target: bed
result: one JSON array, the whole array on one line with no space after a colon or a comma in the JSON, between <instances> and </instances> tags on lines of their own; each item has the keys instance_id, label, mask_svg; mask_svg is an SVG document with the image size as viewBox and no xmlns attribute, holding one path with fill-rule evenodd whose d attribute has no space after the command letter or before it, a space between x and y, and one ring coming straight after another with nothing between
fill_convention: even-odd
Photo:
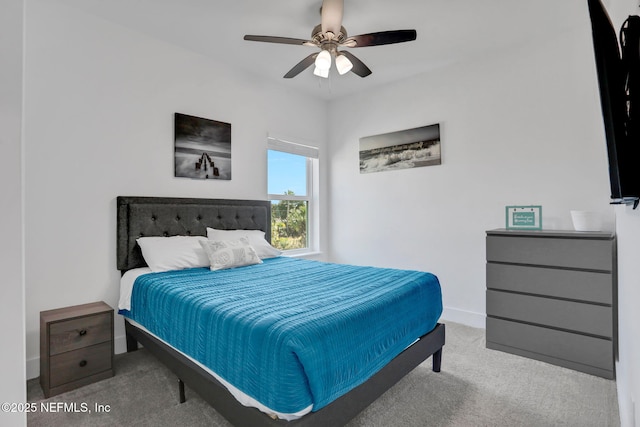
<instances>
[{"instance_id":1,"label":"bed","mask_svg":"<svg viewBox=\"0 0 640 427\"><path fill-rule=\"evenodd\" d=\"M255 408L246 406L238 400L224 382L201 363L181 350L179 345L169 343L137 321L125 311L125 325L127 341L127 351L136 351L139 342L176 374L181 398L184 402L184 387L185 383L234 425L277 426L307 426L344 425L403 377L426 359L432 356L432 370L440 372L442 350L445 340L444 324L435 323L416 340L411 339L407 346L363 382L358 383L347 392L322 404L319 408L291 421L270 416ZM147 266L137 241L140 237L165 236L207 236L207 227L225 230L262 230L269 241L270 231L270 201L261 201L138 197L117 197L117 257L118 269L123 273ZM269 276L262 271L278 268L278 264L292 264L310 269L325 268L324 264L280 258L265 261L259 266L242 267L243 274L247 275L255 267L256 276ZM204 277L206 272L194 269L176 275ZM353 270L352 276L366 274L370 271ZM331 329L331 325L326 323L325 330ZM229 273L238 274L241 268Z\"/></svg>"}]
</instances>

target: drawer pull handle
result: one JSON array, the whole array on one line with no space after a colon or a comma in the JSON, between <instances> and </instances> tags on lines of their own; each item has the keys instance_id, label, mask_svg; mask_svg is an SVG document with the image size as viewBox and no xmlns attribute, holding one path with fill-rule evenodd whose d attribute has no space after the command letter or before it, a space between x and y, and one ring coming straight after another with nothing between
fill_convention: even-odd
<instances>
[{"instance_id":1,"label":"drawer pull handle","mask_svg":"<svg viewBox=\"0 0 640 427\"><path fill-rule=\"evenodd\" d=\"M84 329L79 330L78 333L81 336L83 336L87 334L87 330L83 328Z\"/></svg>"},{"instance_id":2,"label":"drawer pull handle","mask_svg":"<svg viewBox=\"0 0 640 427\"><path fill-rule=\"evenodd\" d=\"M79 366L81 367L85 367L87 365L87 361L85 360L83 360L79 362Z\"/></svg>"}]
</instances>

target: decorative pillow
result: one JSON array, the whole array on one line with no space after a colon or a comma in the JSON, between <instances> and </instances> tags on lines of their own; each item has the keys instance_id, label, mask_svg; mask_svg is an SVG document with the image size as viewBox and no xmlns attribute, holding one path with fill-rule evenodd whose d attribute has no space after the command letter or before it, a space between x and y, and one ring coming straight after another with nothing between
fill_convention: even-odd
<instances>
[{"instance_id":1,"label":"decorative pillow","mask_svg":"<svg viewBox=\"0 0 640 427\"><path fill-rule=\"evenodd\" d=\"M173 236L169 237L143 237L136 239L142 251L142 254L152 272L158 272L200 267L206 267L210 265L207 255L201 246L199 242L208 240L203 236Z\"/></svg>"},{"instance_id":2,"label":"decorative pillow","mask_svg":"<svg viewBox=\"0 0 640 427\"><path fill-rule=\"evenodd\" d=\"M260 230L221 230L207 227L207 235L210 240L218 241L231 240L236 240L242 237L248 237L250 244L255 250L260 259L265 259L279 256L283 253L269 244L265 238L265 232Z\"/></svg>"},{"instance_id":3,"label":"decorative pillow","mask_svg":"<svg viewBox=\"0 0 640 427\"><path fill-rule=\"evenodd\" d=\"M210 240L200 241L200 244L208 256L210 263L210 269L213 271L263 263L250 243L246 236L236 240L228 240L216 241Z\"/></svg>"}]
</instances>

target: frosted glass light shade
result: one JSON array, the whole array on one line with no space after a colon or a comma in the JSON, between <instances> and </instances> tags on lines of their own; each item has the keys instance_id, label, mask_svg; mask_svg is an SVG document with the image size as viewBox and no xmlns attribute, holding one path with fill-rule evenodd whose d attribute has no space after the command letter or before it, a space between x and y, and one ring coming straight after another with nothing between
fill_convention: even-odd
<instances>
[{"instance_id":1,"label":"frosted glass light shade","mask_svg":"<svg viewBox=\"0 0 640 427\"><path fill-rule=\"evenodd\" d=\"M314 70L314 75L325 78L328 78L329 74L329 69L320 69L320 68L316 66Z\"/></svg>"},{"instance_id":2,"label":"frosted glass light shade","mask_svg":"<svg viewBox=\"0 0 640 427\"><path fill-rule=\"evenodd\" d=\"M345 55L341 54L340 54L336 56L335 64L336 62L336 67L340 75L343 75L348 72L353 68L353 64L352 63Z\"/></svg>"},{"instance_id":3,"label":"frosted glass light shade","mask_svg":"<svg viewBox=\"0 0 640 427\"><path fill-rule=\"evenodd\" d=\"M324 70L329 70L331 66L331 55L328 51L324 50L320 52L316 58L315 63L317 69Z\"/></svg>"}]
</instances>

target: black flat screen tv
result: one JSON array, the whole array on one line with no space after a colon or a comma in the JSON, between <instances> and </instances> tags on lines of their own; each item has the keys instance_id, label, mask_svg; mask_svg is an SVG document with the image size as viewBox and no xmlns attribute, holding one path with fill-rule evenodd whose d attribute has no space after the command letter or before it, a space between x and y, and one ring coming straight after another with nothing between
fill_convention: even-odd
<instances>
[{"instance_id":1,"label":"black flat screen tv","mask_svg":"<svg viewBox=\"0 0 640 427\"><path fill-rule=\"evenodd\" d=\"M625 53L633 58L623 58L618 41L618 36L605 9L600 0L588 0L588 4L592 30L594 52L607 148L611 191L611 203L636 203L640 197L640 160L638 147L640 128L629 116L629 106L634 104L634 97L639 99L635 102L640 108L640 93L631 93L628 83L630 70L623 64L640 59L640 51ZM630 76L639 80L640 76Z\"/></svg>"}]
</instances>

